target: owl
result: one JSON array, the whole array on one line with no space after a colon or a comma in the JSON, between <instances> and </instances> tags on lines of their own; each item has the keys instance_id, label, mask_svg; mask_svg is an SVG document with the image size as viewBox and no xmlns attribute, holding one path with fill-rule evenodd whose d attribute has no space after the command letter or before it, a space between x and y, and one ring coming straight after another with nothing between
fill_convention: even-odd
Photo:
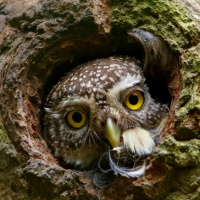
<instances>
[{"instance_id":1,"label":"owl","mask_svg":"<svg viewBox=\"0 0 200 200\"><path fill-rule=\"evenodd\" d=\"M114 56L112 57L97 59L83 64L75 68L64 76L52 89L46 99L45 104L44 129L44 137L53 153L64 167L82 170L93 169L97 168L103 171L105 169L126 177L137 177L145 174L145 162L142 161L147 155L151 154L155 146L160 140L163 126L167 111L166 105L155 101L151 96L145 83L145 78L140 65L140 62L133 57L127 56Z\"/></svg>"}]
</instances>

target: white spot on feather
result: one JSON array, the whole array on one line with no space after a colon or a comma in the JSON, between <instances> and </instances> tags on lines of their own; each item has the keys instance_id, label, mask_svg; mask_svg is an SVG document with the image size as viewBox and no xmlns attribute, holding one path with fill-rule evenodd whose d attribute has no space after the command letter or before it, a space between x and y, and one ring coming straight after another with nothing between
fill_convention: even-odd
<instances>
[{"instance_id":1,"label":"white spot on feather","mask_svg":"<svg viewBox=\"0 0 200 200\"><path fill-rule=\"evenodd\" d=\"M110 67L120 67L120 65L118 64L110 64Z\"/></svg>"},{"instance_id":2,"label":"white spot on feather","mask_svg":"<svg viewBox=\"0 0 200 200\"><path fill-rule=\"evenodd\" d=\"M100 77L101 80L105 80L107 77L107 75L102 75L104 76Z\"/></svg>"}]
</instances>

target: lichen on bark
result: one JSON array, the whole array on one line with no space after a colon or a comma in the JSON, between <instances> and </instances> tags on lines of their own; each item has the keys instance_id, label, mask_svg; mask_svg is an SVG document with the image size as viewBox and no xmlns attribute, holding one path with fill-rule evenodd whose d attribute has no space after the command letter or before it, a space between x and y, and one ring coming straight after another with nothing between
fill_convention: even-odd
<instances>
[{"instance_id":1,"label":"lichen on bark","mask_svg":"<svg viewBox=\"0 0 200 200\"><path fill-rule=\"evenodd\" d=\"M200 97L199 93L200 89L199 90L200 70L199 66L200 64L200 58L199 54L200 50L200 46L199 44L193 47L192 47L186 51L183 52L182 57L182 71L181 71L183 79L183 89L180 95L179 110L177 110L176 116L176 120L177 132L176 137L182 140L186 140L196 138L200 139L200 126L199 122L200 116Z\"/></svg>"},{"instance_id":2,"label":"lichen on bark","mask_svg":"<svg viewBox=\"0 0 200 200\"><path fill-rule=\"evenodd\" d=\"M140 1L134 0L123 1L119 0L113 0L111 4L112 5L111 16L111 24L113 28L118 27L124 28L125 27L136 27L147 30L154 33L154 34L162 36L170 45L174 50L180 50L194 45L198 43L200 35L198 31L197 24L189 15L185 9L177 2L172 0L168 1L161 1L151 0L153 1L144 0Z\"/></svg>"}]
</instances>

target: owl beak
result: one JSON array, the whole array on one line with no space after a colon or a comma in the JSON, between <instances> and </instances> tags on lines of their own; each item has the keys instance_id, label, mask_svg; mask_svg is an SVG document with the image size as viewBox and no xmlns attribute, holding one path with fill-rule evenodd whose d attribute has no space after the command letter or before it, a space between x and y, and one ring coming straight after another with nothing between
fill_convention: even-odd
<instances>
[{"instance_id":1,"label":"owl beak","mask_svg":"<svg viewBox=\"0 0 200 200\"><path fill-rule=\"evenodd\" d=\"M106 122L105 129L105 136L108 140L112 147L114 148L118 146L119 146L120 140L120 136L121 132L119 128L116 124L111 118L108 118Z\"/></svg>"}]
</instances>

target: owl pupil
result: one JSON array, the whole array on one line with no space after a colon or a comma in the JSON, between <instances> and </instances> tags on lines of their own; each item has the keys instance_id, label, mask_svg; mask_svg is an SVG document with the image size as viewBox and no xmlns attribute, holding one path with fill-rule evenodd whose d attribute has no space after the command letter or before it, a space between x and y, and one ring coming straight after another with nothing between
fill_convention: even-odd
<instances>
[{"instance_id":1,"label":"owl pupil","mask_svg":"<svg viewBox=\"0 0 200 200\"><path fill-rule=\"evenodd\" d=\"M80 113L76 112L72 115L72 117L73 121L77 123L80 123L82 120L82 115Z\"/></svg>"},{"instance_id":2,"label":"owl pupil","mask_svg":"<svg viewBox=\"0 0 200 200\"><path fill-rule=\"evenodd\" d=\"M129 100L130 104L135 105L138 103L138 96L134 94L133 94L129 96Z\"/></svg>"}]
</instances>

